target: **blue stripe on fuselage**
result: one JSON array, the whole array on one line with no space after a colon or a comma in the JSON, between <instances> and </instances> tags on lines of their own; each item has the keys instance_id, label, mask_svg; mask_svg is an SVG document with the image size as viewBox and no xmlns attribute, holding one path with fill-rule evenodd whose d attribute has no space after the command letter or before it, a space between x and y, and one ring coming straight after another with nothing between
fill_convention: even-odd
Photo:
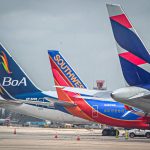
<instances>
[{"instance_id":1,"label":"blue stripe on fuselage","mask_svg":"<svg viewBox=\"0 0 150 150\"><path fill-rule=\"evenodd\" d=\"M96 105L98 108L97 112L98 111L100 113L113 118L115 119L130 120L135 120L139 118L141 116L139 116L135 114L130 112L126 115L124 115L128 112L125 108L123 104L116 102L103 101L99 100L94 100L85 99L88 104L93 108L95 108Z\"/></svg>"}]
</instances>

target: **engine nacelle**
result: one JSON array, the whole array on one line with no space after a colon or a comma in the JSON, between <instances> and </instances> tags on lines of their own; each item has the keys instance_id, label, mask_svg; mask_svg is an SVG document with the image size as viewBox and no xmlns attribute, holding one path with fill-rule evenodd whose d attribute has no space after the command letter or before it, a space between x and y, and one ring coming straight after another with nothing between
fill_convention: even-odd
<instances>
[{"instance_id":1,"label":"engine nacelle","mask_svg":"<svg viewBox=\"0 0 150 150\"><path fill-rule=\"evenodd\" d=\"M129 99L138 97L142 96L148 92L149 92L149 91L143 88L137 87L131 86L133 87L127 87L121 88L116 90L111 93L111 97L116 100L121 102L124 101L129 100Z\"/></svg>"}]
</instances>

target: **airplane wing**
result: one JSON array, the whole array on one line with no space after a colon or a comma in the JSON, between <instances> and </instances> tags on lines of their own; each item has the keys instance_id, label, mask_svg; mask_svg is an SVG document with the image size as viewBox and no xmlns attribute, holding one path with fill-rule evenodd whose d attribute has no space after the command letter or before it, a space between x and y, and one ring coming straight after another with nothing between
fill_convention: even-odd
<instances>
[{"instance_id":1,"label":"airplane wing","mask_svg":"<svg viewBox=\"0 0 150 150\"><path fill-rule=\"evenodd\" d=\"M72 87L60 86L56 86L54 87L60 88L65 91L76 93L87 95L91 96L99 92L98 90L91 90L84 88L78 88Z\"/></svg>"},{"instance_id":2,"label":"airplane wing","mask_svg":"<svg viewBox=\"0 0 150 150\"><path fill-rule=\"evenodd\" d=\"M20 105L20 103L16 101L12 100L6 100L0 99L0 106L2 106L6 104L9 104Z\"/></svg>"},{"instance_id":3,"label":"airplane wing","mask_svg":"<svg viewBox=\"0 0 150 150\"><path fill-rule=\"evenodd\" d=\"M59 101L53 100L49 98L44 98L46 99L53 103L54 106L58 106L69 107L73 107L78 106L76 104L68 102L63 101Z\"/></svg>"},{"instance_id":4,"label":"airplane wing","mask_svg":"<svg viewBox=\"0 0 150 150\"><path fill-rule=\"evenodd\" d=\"M69 87L61 86L56 86L54 87L61 88L62 88L63 91L65 91L81 94L82 96L85 95L83 96L88 96L100 98L111 98L111 97L110 94L111 96L111 91L107 91L103 90L105 91L101 90L102 91L98 90L94 90L82 88Z\"/></svg>"}]
</instances>

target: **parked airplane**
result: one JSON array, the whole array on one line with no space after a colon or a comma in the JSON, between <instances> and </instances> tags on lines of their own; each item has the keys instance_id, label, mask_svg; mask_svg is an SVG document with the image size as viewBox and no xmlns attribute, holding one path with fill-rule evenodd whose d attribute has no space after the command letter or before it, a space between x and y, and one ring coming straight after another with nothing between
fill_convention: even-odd
<instances>
[{"instance_id":1,"label":"parked airplane","mask_svg":"<svg viewBox=\"0 0 150 150\"><path fill-rule=\"evenodd\" d=\"M131 110L126 106L120 103L113 100L109 97L101 98L97 98L93 97L91 93L87 94L89 93L86 90L78 88L79 87L86 87L85 85L79 78L69 65L57 50L49 50L48 52L54 79L59 100L63 102L69 103L72 106L65 109L71 114L94 122L105 124L112 126L115 126L127 128L135 128L146 129L150 129L150 125L149 124L150 118L146 118L136 113L136 110Z\"/></svg>"},{"instance_id":2,"label":"parked airplane","mask_svg":"<svg viewBox=\"0 0 150 150\"><path fill-rule=\"evenodd\" d=\"M21 67L15 62L11 56L1 44L0 47L0 98L0 107L2 107L12 111L18 112L18 113L43 119L53 121L70 123L81 124L89 123L89 121L78 118L71 115L64 109L63 105L66 105L63 103L59 103L57 98L57 94L56 91L43 91L36 87L34 84L25 73ZM60 110L58 110L54 109L56 108ZM52 100L52 103L49 101ZM45 99L48 98L50 99Z\"/></svg>"},{"instance_id":3,"label":"parked airplane","mask_svg":"<svg viewBox=\"0 0 150 150\"><path fill-rule=\"evenodd\" d=\"M142 41L133 27L126 15L123 11L120 5L110 5L108 4L107 6L114 35L116 42L118 53L123 74L125 80L128 85L128 87L126 87L116 90L112 93L112 96L115 100L126 104L137 108L143 110L143 115L148 116L150 115L150 84L150 55L147 50Z\"/></svg>"}]
</instances>

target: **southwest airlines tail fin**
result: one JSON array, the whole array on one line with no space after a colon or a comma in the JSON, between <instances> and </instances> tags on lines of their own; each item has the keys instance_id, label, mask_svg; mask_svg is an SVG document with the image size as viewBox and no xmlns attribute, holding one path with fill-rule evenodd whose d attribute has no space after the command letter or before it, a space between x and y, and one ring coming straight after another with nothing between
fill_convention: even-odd
<instances>
[{"instance_id":1,"label":"southwest airlines tail fin","mask_svg":"<svg viewBox=\"0 0 150 150\"><path fill-rule=\"evenodd\" d=\"M73 100L75 99L73 97L77 95L79 94L77 94L72 92L64 91L63 88L64 88L63 86L75 87L82 88L86 88L86 86L84 84L73 70L65 60L59 52L60 51L54 50L49 50L48 53L51 65L52 73L53 73L54 81L55 83L58 96L58 98L60 101L64 106L67 111L68 112L73 115L78 117L91 120L78 106L78 105L75 104L75 100L79 101L78 100L78 99Z\"/></svg>"},{"instance_id":2,"label":"southwest airlines tail fin","mask_svg":"<svg viewBox=\"0 0 150 150\"><path fill-rule=\"evenodd\" d=\"M25 73L19 65L15 62L11 56L1 44L0 45L0 84L9 94L13 96L26 93L36 92L40 91L33 83Z\"/></svg>"},{"instance_id":3,"label":"southwest airlines tail fin","mask_svg":"<svg viewBox=\"0 0 150 150\"><path fill-rule=\"evenodd\" d=\"M62 56L59 51L55 50L49 50L48 53L51 65L52 72L54 77L55 84L58 86L66 86L82 88L86 88L86 87L82 81L80 79L74 71Z\"/></svg>"},{"instance_id":4,"label":"southwest airlines tail fin","mask_svg":"<svg viewBox=\"0 0 150 150\"><path fill-rule=\"evenodd\" d=\"M123 74L125 79L128 84L128 85L133 86L139 85L150 84L150 56L142 41L136 32L131 23L124 12L120 6L121 5L117 5L107 4L107 7L113 32L117 47L119 57L122 69Z\"/></svg>"}]
</instances>

